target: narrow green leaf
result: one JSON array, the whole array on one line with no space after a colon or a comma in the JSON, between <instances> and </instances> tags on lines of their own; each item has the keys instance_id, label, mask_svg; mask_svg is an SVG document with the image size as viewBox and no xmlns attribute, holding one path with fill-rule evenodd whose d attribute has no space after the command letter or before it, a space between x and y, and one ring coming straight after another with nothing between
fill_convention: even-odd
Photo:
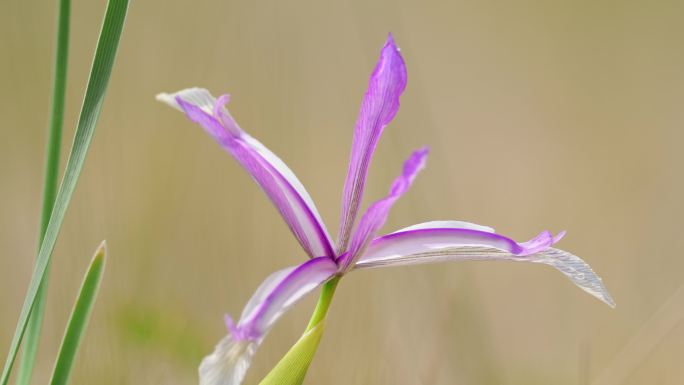
<instances>
[{"instance_id":1,"label":"narrow green leaf","mask_svg":"<svg viewBox=\"0 0 684 385\"><path fill-rule=\"evenodd\" d=\"M45 274L62 223L91 142L95 127L103 102L123 28L128 6L128 0L110 0L108 3L80 115L71 151L62 182L56 198L51 217L39 252L34 270L11 343L0 380L0 385L6 385L25 331L30 313L37 296L38 289Z\"/></svg>"},{"instance_id":2,"label":"narrow green leaf","mask_svg":"<svg viewBox=\"0 0 684 385\"><path fill-rule=\"evenodd\" d=\"M38 241L38 251L39 251L49 222L57 193L65 101L68 60L68 55L71 0L59 0L57 23L57 33L50 115L43 190L40 229ZM32 309L22 351L23 352L17 378L17 385L27 385L31 383L31 378L39 343L46 298L49 267L43 279L39 288L36 301Z\"/></svg>"},{"instance_id":3,"label":"narrow green leaf","mask_svg":"<svg viewBox=\"0 0 684 385\"><path fill-rule=\"evenodd\" d=\"M281 360L260 383L260 385L301 385L317 349L324 330L325 322L325 317L314 326L308 330L286 354Z\"/></svg>"},{"instance_id":4,"label":"narrow green leaf","mask_svg":"<svg viewBox=\"0 0 684 385\"><path fill-rule=\"evenodd\" d=\"M51 385L67 385L76 354L89 319L97 294L100 284L105 263L106 253L106 243L103 241L95 252L85 276L74 307L66 328L65 332L57 358L51 381Z\"/></svg>"}]
</instances>

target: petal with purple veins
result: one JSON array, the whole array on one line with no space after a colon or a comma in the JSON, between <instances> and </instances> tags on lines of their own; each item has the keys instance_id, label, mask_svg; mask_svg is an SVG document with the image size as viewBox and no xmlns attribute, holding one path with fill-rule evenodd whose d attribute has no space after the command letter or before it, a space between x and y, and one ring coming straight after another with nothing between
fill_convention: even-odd
<instances>
[{"instance_id":1,"label":"petal with purple veins","mask_svg":"<svg viewBox=\"0 0 684 385\"><path fill-rule=\"evenodd\" d=\"M241 129L225 107L228 98L226 94L217 100L206 89L192 88L172 94L159 94L157 99L185 113L190 119L203 127L228 152L242 165L266 193L279 211L293 233L309 256L313 257L324 256L332 256L334 252L330 237L311 197L298 179L284 162L259 142Z\"/></svg>"},{"instance_id":2,"label":"petal with purple veins","mask_svg":"<svg viewBox=\"0 0 684 385\"><path fill-rule=\"evenodd\" d=\"M601 280L586 262L573 254L550 247L561 238L564 232L554 237L550 232L544 231L528 242L517 242L509 238L495 233L482 226L469 224L463 227L462 222L451 222L451 227L444 227L445 222L434 222L414 226L377 238L371 242L367 249L355 265L355 269L395 266L466 260L508 260L512 261L542 263L552 266L564 274L577 286L609 305L614 307L614 302Z\"/></svg>"},{"instance_id":3,"label":"petal with purple veins","mask_svg":"<svg viewBox=\"0 0 684 385\"><path fill-rule=\"evenodd\" d=\"M428 153L427 146L415 152L405 161L402 174L394 181L387 196L384 198L375 202L367 209L360 221L351 239L349 250L338 258L338 263L342 272L348 271L354 263L363 253L365 249L385 222L391 208L394 204L410 187L417 174L424 168Z\"/></svg>"},{"instance_id":4,"label":"petal with purple veins","mask_svg":"<svg viewBox=\"0 0 684 385\"><path fill-rule=\"evenodd\" d=\"M406 68L402 57L391 35L390 34L381 52L379 60L370 78L367 90L362 101L353 136L348 172L344 185L340 227L338 235L338 253L345 251L360 207L368 171L372 156L383 130L395 116L399 108L399 99L406 86L407 78Z\"/></svg>"}]
</instances>

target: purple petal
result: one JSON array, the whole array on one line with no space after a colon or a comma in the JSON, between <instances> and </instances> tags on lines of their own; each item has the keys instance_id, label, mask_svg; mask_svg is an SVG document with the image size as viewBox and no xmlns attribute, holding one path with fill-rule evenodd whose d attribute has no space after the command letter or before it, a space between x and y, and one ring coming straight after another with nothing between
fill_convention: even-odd
<instances>
[{"instance_id":1,"label":"purple petal","mask_svg":"<svg viewBox=\"0 0 684 385\"><path fill-rule=\"evenodd\" d=\"M258 347L277 320L293 305L304 296L334 276L337 270L337 266L331 258L325 257L312 258L300 266L284 269L272 274L261 284L245 307L237 325L230 316L226 316L226 325L230 333L217 344L214 351L203 359L199 369L201 385L237 385L241 383Z\"/></svg>"},{"instance_id":2,"label":"purple petal","mask_svg":"<svg viewBox=\"0 0 684 385\"><path fill-rule=\"evenodd\" d=\"M553 266L569 278L579 287L609 305L614 307L614 302L600 279L584 261L575 255L551 247L560 237L553 237L548 231L544 231L530 241L519 243L511 239L495 233L486 227L459 222L433 222L410 227L373 240L354 268L369 268L465 260L506 260L541 263ZM559 234L562 238L564 232Z\"/></svg>"},{"instance_id":3,"label":"purple petal","mask_svg":"<svg viewBox=\"0 0 684 385\"><path fill-rule=\"evenodd\" d=\"M379 60L372 74L362 102L354 133L348 171L344 186L340 228L338 235L338 254L346 249L353 226L359 210L364 190L365 182L372 156L383 130L395 116L399 108L399 99L405 88L407 79L406 68L402 57L390 34L381 52Z\"/></svg>"},{"instance_id":4,"label":"purple petal","mask_svg":"<svg viewBox=\"0 0 684 385\"><path fill-rule=\"evenodd\" d=\"M354 233L351 240L349 251L338 258L338 263L342 272L346 272L362 254L379 229L384 225L390 210L393 205L410 187L414 179L420 171L424 168L428 153L427 147L413 153L404 163L403 173L393 182L388 195L384 198L372 204L366 211Z\"/></svg>"},{"instance_id":5,"label":"purple petal","mask_svg":"<svg viewBox=\"0 0 684 385\"><path fill-rule=\"evenodd\" d=\"M274 154L240 128L224 106L230 99L226 94L217 100L206 90L195 88L181 91L175 94L159 94L158 99L184 112L190 119L203 127L228 152L241 164L265 192L281 214L295 236L310 257L325 256L332 256L334 252L331 240L313 201L304 187L291 170Z\"/></svg>"},{"instance_id":6,"label":"purple petal","mask_svg":"<svg viewBox=\"0 0 684 385\"><path fill-rule=\"evenodd\" d=\"M334 276L337 271L337 266L333 259L326 257L319 257L307 261L301 265L282 270L271 275L257 290L244 309L237 327L243 333L251 338L263 338L280 316L291 306L308 293Z\"/></svg>"}]
</instances>

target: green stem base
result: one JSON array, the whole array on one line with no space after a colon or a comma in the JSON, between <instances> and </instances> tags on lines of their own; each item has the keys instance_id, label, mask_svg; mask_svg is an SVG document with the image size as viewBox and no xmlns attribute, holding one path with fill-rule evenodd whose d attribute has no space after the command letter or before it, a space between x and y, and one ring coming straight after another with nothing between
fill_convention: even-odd
<instances>
[{"instance_id":1,"label":"green stem base","mask_svg":"<svg viewBox=\"0 0 684 385\"><path fill-rule=\"evenodd\" d=\"M317 305L314 311L307 327L305 333L307 332L317 325L326 315L328 310L337 286L341 276L336 276L326 283L324 285L321 291Z\"/></svg>"}]
</instances>

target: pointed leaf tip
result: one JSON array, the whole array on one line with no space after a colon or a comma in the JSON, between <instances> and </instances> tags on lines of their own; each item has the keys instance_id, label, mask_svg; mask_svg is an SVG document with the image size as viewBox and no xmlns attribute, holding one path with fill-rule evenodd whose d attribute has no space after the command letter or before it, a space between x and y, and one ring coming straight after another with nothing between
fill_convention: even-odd
<instances>
[{"instance_id":1,"label":"pointed leaf tip","mask_svg":"<svg viewBox=\"0 0 684 385\"><path fill-rule=\"evenodd\" d=\"M103 240L98 247L95 253L94 258L106 258L107 252L107 244L106 240Z\"/></svg>"},{"instance_id":2,"label":"pointed leaf tip","mask_svg":"<svg viewBox=\"0 0 684 385\"><path fill-rule=\"evenodd\" d=\"M50 385L67 385L69 380L72 369L95 302L102 278L105 263L106 243L103 241L95 252L84 278L73 309L67 325L53 371Z\"/></svg>"}]
</instances>

